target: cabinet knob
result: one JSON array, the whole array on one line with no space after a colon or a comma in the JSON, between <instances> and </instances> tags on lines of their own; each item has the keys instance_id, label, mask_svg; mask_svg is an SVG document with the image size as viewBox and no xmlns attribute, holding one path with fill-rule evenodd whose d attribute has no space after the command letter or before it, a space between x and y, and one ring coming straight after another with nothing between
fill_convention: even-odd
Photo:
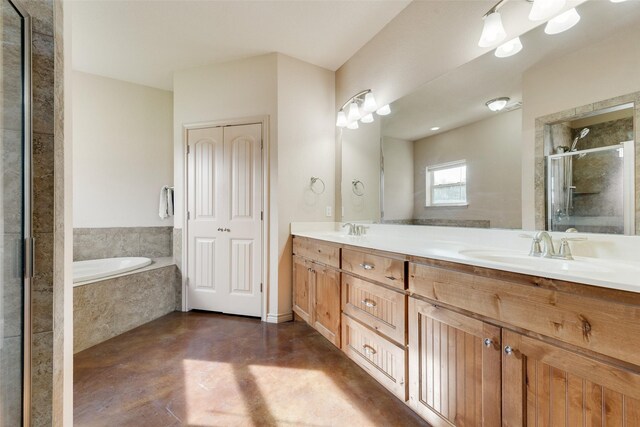
<instances>
[{"instance_id":1,"label":"cabinet knob","mask_svg":"<svg viewBox=\"0 0 640 427\"><path fill-rule=\"evenodd\" d=\"M512 347L511 347L507 345L507 346L504 347L504 351L506 355L510 355L513 354L513 350Z\"/></svg>"},{"instance_id":2,"label":"cabinet knob","mask_svg":"<svg viewBox=\"0 0 640 427\"><path fill-rule=\"evenodd\" d=\"M374 348L366 344L362 346L364 351L367 355L375 355L377 352Z\"/></svg>"},{"instance_id":3,"label":"cabinet knob","mask_svg":"<svg viewBox=\"0 0 640 427\"><path fill-rule=\"evenodd\" d=\"M491 347L493 344L493 340L489 338L485 338L484 341L484 345L487 347Z\"/></svg>"},{"instance_id":4,"label":"cabinet knob","mask_svg":"<svg viewBox=\"0 0 640 427\"><path fill-rule=\"evenodd\" d=\"M359 266L366 270L372 270L374 269L374 265L366 263L363 263Z\"/></svg>"},{"instance_id":5,"label":"cabinet knob","mask_svg":"<svg viewBox=\"0 0 640 427\"><path fill-rule=\"evenodd\" d=\"M364 299L363 301L362 299L362 304L364 304L366 306L372 308L377 306L376 302L370 299Z\"/></svg>"}]
</instances>

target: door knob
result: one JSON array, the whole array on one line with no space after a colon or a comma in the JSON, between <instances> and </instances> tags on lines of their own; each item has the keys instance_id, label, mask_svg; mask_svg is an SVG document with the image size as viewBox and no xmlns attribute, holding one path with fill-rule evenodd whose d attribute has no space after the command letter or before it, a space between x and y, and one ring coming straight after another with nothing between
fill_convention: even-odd
<instances>
[{"instance_id":1,"label":"door knob","mask_svg":"<svg viewBox=\"0 0 640 427\"><path fill-rule=\"evenodd\" d=\"M485 338L487 339L484 339L484 345L487 347L491 347L493 344L493 340L489 338Z\"/></svg>"},{"instance_id":2,"label":"door knob","mask_svg":"<svg viewBox=\"0 0 640 427\"><path fill-rule=\"evenodd\" d=\"M504 351L506 355L510 355L513 354L513 350L512 347L508 346L505 346L504 349Z\"/></svg>"}]
</instances>

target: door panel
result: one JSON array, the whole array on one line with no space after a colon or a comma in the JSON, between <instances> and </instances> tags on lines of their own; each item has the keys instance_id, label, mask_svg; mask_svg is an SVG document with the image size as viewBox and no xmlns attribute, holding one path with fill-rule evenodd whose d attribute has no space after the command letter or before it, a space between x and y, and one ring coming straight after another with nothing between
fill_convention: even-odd
<instances>
[{"instance_id":1,"label":"door panel","mask_svg":"<svg viewBox=\"0 0 640 427\"><path fill-rule=\"evenodd\" d=\"M618 368L534 339L506 330L503 333L503 344L511 349L510 353L504 355L503 370L503 404L504 426L521 426L525 424L530 427L547 426L561 427L584 426L605 426L628 427L640 425L640 374Z\"/></svg>"},{"instance_id":2,"label":"door panel","mask_svg":"<svg viewBox=\"0 0 640 427\"><path fill-rule=\"evenodd\" d=\"M262 152L261 148L262 128L260 124L189 130L187 136L190 152L188 160L188 209L191 214L188 223L188 242L189 308L253 316L261 316L262 296L260 283L262 276Z\"/></svg>"},{"instance_id":3,"label":"door panel","mask_svg":"<svg viewBox=\"0 0 640 427\"><path fill-rule=\"evenodd\" d=\"M341 296L340 279L340 273L336 270L322 267L317 264L312 264L312 272L315 276L315 296L314 327L326 338L339 348L340 346L340 322L341 308L340 300Z\"/></svg>"},{"instance_id":4,"label":"door panel","mask_svg":"<svg viewBox=\"0 0 640 427\"><path fill-rule=\"evenodd\" d=\"M293 311L305 321L311 324L311 314L310 310L311 304L311 293L309 275L310 277L310 269L307 262L304 259L297 256L293 256Z\"/></svg>"},{"instance_id":5,"label":"door panel","mask_svg":"<svg viewBox=\"0 0 640 427\"><path fill-rule=\"evenodd\" d=\"M501 413L500 404L501 389L500 376L501 353L500 346L500 329L472 318L437 307L425 302L409 298L410 356L410 404L422 417L435 426L500 426ZM484 345L487 338L490 342Z\"/></svg>"}]
</instances>

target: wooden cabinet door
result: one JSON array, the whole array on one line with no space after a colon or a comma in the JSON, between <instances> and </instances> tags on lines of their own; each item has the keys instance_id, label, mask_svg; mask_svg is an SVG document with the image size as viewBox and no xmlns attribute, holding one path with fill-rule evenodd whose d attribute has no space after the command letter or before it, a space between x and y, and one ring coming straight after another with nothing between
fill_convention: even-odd
<instances>
[{"instance_id":1,"label":"wooden cabinet door","mask_svg":"<svg viewBox=\"0 0 640 427\"><path fill-rule=\"evenodd\" d=\"M308 323L312 324L312 303L311 272L310 263L302 258L297 256L293 256L293 311L304 320Z\"/></svg>"},{"instance_id":2,"label":"wooden cabinet door","mask_svg":"<svg viewBox=\"0 0 640 427\"><path fill-rule=\"evenodd\" d=\"M503 330L503 426L525 426L529 427L548 426L558 427L589 426L610 426L623 427L640 426L640 373L615 367L520 334Z\"/></svg>"},{"instance_id":3,"label":"wooden cabinet door","mask_svg":"<svg viewBox=\"0 0 640 427\"><path fill-rule=\"evenodd\" d=\"M410 406L433 426L481 426L492 427L499 426L501 422L501 343L500 328L428 303L414 298L409 298L409 384Z\"/></svg>"},{"instance_id":4,"label":"wooden cabinet door","mask_svg":"<svg viewBox=\"0 0 640 427\"><path fill-rule=\"evenodd\" d=\"M340 348L340 335L341 299L340 276L339 271L312 263L311 266L314 285L314 303L313 326L317 330L327 339Z\"/></svg>"}]
</instances>

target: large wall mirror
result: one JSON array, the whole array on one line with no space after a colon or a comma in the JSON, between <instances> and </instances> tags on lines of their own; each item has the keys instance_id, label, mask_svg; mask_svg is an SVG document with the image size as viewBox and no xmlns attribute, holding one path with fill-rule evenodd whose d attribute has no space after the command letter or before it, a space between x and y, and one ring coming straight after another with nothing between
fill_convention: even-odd
<instances>
[{"instance_id":1,"label":"large wall mirror","mask_svg":"<svg viewBox=\"0 0 640 427\"><path fill-rule=\"evenodd\" d=\"M355 130L341 129L342 163L342 221L366 221L401 224L520 229L578 230L588 232L637 234L640 203L640 151L635 142L639 139L640 98L640 2L587 1L576 8L582 19L576 26L561 34L545 35L544 24L519 37L524 48L514 56L499 58L492 51L430 82L391 104L391 114ZM497 99L500 110L493 111L485 103Z\"/></svg>"}]
</instances>

